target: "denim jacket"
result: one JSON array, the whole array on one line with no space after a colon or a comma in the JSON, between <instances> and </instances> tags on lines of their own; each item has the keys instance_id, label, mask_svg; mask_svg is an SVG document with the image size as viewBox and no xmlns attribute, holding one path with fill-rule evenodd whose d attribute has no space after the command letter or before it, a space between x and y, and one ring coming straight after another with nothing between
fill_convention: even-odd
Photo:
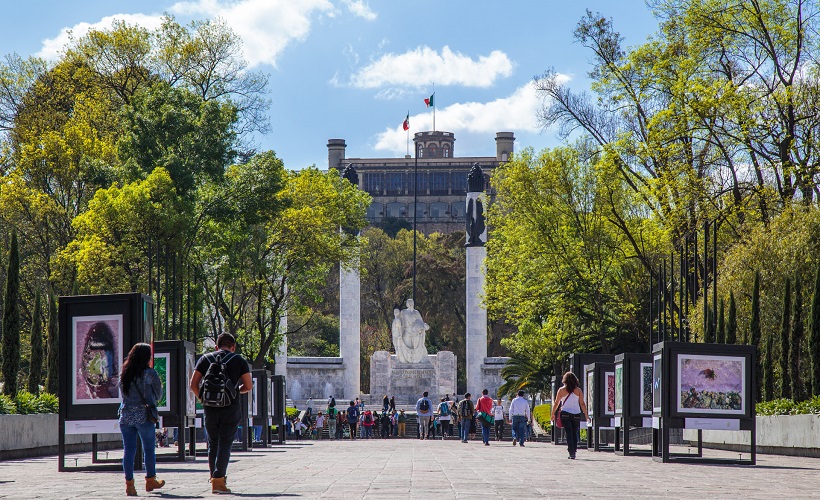
<instances>
[{"instance_id":1,"label":"denim jacket","mask_svg":"<svg viewBox=\"0 0 820 500\"><path fill-rule=\"evenodd\" d=\"M128 392L121 389L123 400L120 406L120 424L129 425L138 425L146 422L146 413L145 404L156 405L162 393L162 384L155 370L151 368L146 368L142 375L133 380ZM141 390L142 398L140 395Z\"/></svg>"}]
</instances>

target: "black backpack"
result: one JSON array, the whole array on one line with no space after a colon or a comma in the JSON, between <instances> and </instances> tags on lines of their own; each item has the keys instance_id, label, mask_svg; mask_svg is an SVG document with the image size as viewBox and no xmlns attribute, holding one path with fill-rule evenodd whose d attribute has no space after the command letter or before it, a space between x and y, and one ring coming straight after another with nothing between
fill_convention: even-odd
<instances>
[{"instance_id":1,"label":"black backpack","mask_svg":"<svg viewBox=\"0 0 820 500\"><path fill-rule=\"evenodd\" d=\"M200 389L200 399L203 406L214 407L227 407L237 398L236 385L228 376L227 371L227 363L237 354L221 352L210 358L211 362L206 373L203 378L203 382Z\"/></svg>"},{"instance_id":2,"label":"black backpack","mask_svg":"<svg viewBox=\"0 0 820 500\"><path fill-rule=\"evenodd\" d=\"M425 398L421 400L419 404L419 408L420 410L425 412L429 411L430 407L430 405L429 401Z\"/></svg>"}]
</instances>

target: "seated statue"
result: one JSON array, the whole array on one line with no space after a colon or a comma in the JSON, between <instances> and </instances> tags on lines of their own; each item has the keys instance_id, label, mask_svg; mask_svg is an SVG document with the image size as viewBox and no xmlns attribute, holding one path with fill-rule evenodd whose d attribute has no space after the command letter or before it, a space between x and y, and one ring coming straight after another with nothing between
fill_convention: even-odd
<instances>
[{"instance_id":1,"label":"seated statue","mask_svg":"<svg viewBox=\"0 0 820 500\"><path fill-rule=\"evenodd\" d=\"M428 353L425 344L425 332L429 329L429 325L424 322L419 311L414 309L414 302L411 298L406 301L407 309L401 311L398 309L394 309L394 319L392 325L392 336L397 358L400 363L407 363L411 364L420 363L427 359Z\"/></svg>"}]
</instances>

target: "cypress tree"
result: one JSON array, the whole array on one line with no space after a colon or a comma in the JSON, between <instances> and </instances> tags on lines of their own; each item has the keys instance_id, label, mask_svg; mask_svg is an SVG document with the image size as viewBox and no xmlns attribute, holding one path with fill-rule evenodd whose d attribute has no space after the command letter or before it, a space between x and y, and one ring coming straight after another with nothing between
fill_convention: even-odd
<instances>
[{"instance_id":1,"label":"cypress tree","mask_svg":"<svg viewBox=\"0 0 820 500\"><path fill-rule=\"evenodd\" d=\"M720 303L720 307L718 317L718 322L717 337L716 342L720 344L726 343L725 313L725 302L723 298L721 298Z\"/></svg>"},{"instance_id":2,"label":"cypress tree","mask_svg":"<svg viewBox=\"0 0 820 500\"><path fill-rule=\"evenodd\" d=\"M735 298L732 290L730 292L729 305L727 326L726 339L726 344L733 344L737 343L737 328L736 305Z\"/></svg>"},{"instance_id":3,"label":"cypress tree","mask_svg":"<svg viewBox=\"0 0 820 500\"><path fill-rule=\"evenodd\" d=\"M704 343L715 343L715 338L713 326L713 312L711 308L707 304L706 311L706 316L704 319L705 322L704 327Z\"/></svg>"},{"instance_id":4,"label":"cypress tree","mask_svg":"<svg viewBox=\"0 0 820 500\"><path fill-rule=\"evenodd\" d=\"M790 278L786 278L781 322L780 343L780 356L779 360L780 376L779 394L781 398L791 398L791 386L789 374L789 364L788 360L791 323L791 282ZM768 367L769 371L774 367Z\"/></svg>"},{"instance_id":5,"label":"cypress tree","mask_svg":"<svg viewBox=\"0 0 820 500\"><path fill-rule=\"evenodd\" d=\"M750 344L757 347L757 365L755 368L755 376L757 388L757 392L756 396L758 401L761 401L763 374L763 365L761 343L760 306L760 275L758 270L755 274L752 296L750 328Z\"/></svg>"},{"instance_id":6,"label":"cypress tree","mask_svg":"<svg viewBox=\"0 0 820 500\"><path fill-rule=\"evenodd\" d=\"M2 323L3 335L3 354L2 371L4 379L4 394L14 397L18 391L18 382L17 378L19 370L20 358L19 303L19 257L17 235L15 231L12 235L9 253Z\"/></svg>"},{"instance_id":7,"label":"cypress tree","mask_svg":"<svg viewBox=\"0 0 820 500\"><path fill-rule=\"evenodd\" d=\"M766 342L764 366L763 379L764 388L763 389L763 401L770 401L774 399L774 373L773 364L774 360L773 353L773 339L774 335L770 333L766 337Z\"/></svg>"},{"instance_id":8,"label":"cypress tree","mask_svg":"<svg viewBox=\"0 0 820 500\"><path fill-rule=\"evenodd\" d=\"M792 386L792 396L795 401L804 401L803 383L800 376L799 369L802 341L804 330L802 315L803 304L802 295L802 286L800 276L798 273L795 278L794 296L790 345L789 356L789 375Z\"/></svg>"},{"instance_id":9,"label":"cypress tree","mask_svg":"<svg viewBox=\"0 0 820 500\"><path fill-rule=\"evenodd\" d=\"M820 260L818 260L814 291L812 300L811 315L810 346L810 353L812 365L812 374L811 378L812 390L812 395L820 395Z\"/></svg>"},{"instance_id":10,"label":"cypress tree","mask_svg":"<svg viewBox=\"0 0 820 500\"><path fill-rule=\"evenodd\" d=\"M57 394L59 389L58 385L59 341L59 330L57 304L55 295L53 293L49 295L48 313L48 324L47 328L48 336L48 349L47 368L46 391L52 394Z\"/></svg>"},{"instance_id":11,"label":"cypress tree","mask_svg":"<svg viewBox=\"0 0 820 500\"><path fill-rule=\"evenodd\" d=\"M31 351L28 384L28 391L33 394L38 394L40 385L42 378L43 352L43 342L41 312L41 296L39 290L35 294L35 303L30 333Z\"/></svg>"}]
</instances>

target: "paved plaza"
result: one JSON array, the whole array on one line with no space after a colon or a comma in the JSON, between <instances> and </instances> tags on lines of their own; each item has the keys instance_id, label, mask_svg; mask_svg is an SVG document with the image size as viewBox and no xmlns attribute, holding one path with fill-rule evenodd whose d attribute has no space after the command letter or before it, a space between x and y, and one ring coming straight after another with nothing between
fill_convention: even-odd
<instances>
[{"instance_id":1,"label":"paved plaza","mask_svg":"<svg viewBox=\"0 0 820 500\"><path fill-rule=\"evenodd\" d=\"M513 447L507 442L484 446L479 442L396 440L373 439L365 441L293 441L284 446L234 453L229 470L229 485L240 498L406 498L433 499L456 498L664 498L725 499L816 498L820 495L820 459L759 455L757 466L725 466L658 463L647 457L620 457L608 452L579 451L577 461L566 460L566 448L546 443L532 443L523 448ZM0 463L0 498L124 498L123 474L111 472L82 472L58 473L56 456ZM159 476L169 482L164 489L150 494L140 491L140 497L170 498L216 498L210 492L205 458L200 458L195 462L158 464ZM705 450L709 456L738 456L727 452ZM138 488L142 477L137 475Z\"/></svg>"}]
</instances>

